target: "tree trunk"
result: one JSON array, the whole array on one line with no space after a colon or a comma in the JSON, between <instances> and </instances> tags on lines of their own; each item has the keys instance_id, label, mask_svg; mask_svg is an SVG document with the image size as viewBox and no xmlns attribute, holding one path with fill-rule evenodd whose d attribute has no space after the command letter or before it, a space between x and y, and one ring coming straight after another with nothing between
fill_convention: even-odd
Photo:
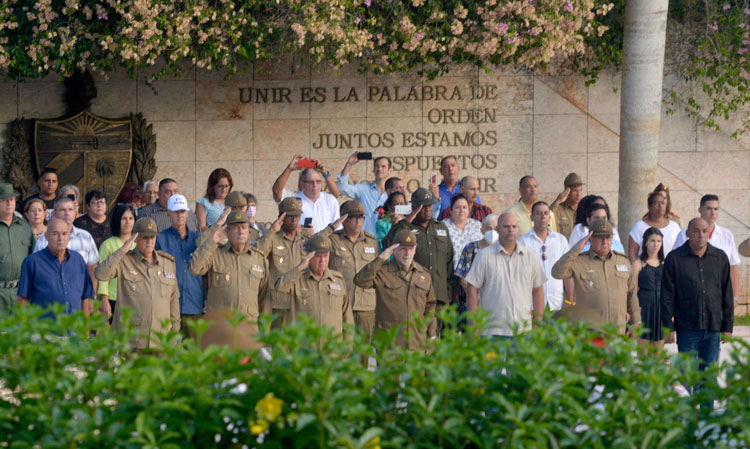
<instances>
[{"instance_id":1,"label":"tree trunk","mask_svg":"<svg viewBox=\"0 0 750 449\"><path fill-rule=\"evenodd\" d=\"M618 227L621 238L627 251L628 234L635 223L640 219L647 208L646 199L648 194L657 184L657 172L664 58L667 18L668 0L626 0L623 54L623 71L621 91L619 175Z\"/></svg>"}]
</instances>

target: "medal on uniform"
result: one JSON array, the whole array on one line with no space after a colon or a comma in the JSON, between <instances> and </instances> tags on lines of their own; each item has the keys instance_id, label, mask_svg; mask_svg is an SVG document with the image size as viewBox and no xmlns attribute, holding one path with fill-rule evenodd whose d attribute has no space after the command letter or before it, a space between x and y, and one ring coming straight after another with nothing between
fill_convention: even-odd
<instances>
[{"instance_id":1,"label":"medal on uniform","mask_svg":"<svg viewBox=\"0 0 750 449\"><path fill-rule=\"evenodd\" d=\"M284 260L282 256L279 260L279 263L283 263L283 259Z\"/></svg>"}]
</instances>

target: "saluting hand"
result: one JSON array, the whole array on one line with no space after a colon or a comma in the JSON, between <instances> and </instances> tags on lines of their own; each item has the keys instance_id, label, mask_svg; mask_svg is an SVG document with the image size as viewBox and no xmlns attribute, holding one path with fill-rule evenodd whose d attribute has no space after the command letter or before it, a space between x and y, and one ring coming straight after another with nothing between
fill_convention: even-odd
<instances>
[{"instance_id":1,"label":"saluting hand","mask_svg":"<svg viewBox=\"0 0 750 449\"><path fill-rule=\"evenodd\" d=\"M344 221L348 218L348 214L343 214L345 215L340 216L337 220L332 223L333 229L337 229L340 225L341 226Z\"/></svg>"},{"instance_id":2,"label":"saluting hand","mask_svg":"<svg viewBox=\"0 0 750 449\"><path fill-rule=\"evenodd\" d=\"M139 234L137 233L133 233L129 239L124 243L122 249L126 252L130 250L133 243L135 241Z\"/></svg>"},{"instance_id":3,"label":"saluting hand","mask_svg":"<svg viewBox=\"0 0 750 449\"><path fill-rule=\"evenodd\" d=\"M584 250L583 249L588 242L590 238L593 234L593 231L590 231L588 235L584 237L577 243L576 243L575 247L579 253L580 252Z\"/></svg>"},{"instance_id":4,"label":"saluting hand","mask_svg":"<svg viewBox=\"0 0 750 449\"><path fill-rule=\"evenodd\" d=\"M299 271L301 271L308 267L309 265L310 260L314 257L315 253L314 251L310 251L303 257L300 263L297 267Z\"/></svg>"},{"instance_id":5,"label":"saluting hand","mask_svg":"<svg viewBox=\"0 0 750 449\"><path fill-rule=\"evenodd\" d=\"M223 226L225 223L227 218L231 211L231 207L229 206L225 206L225 207L222 214L219 218L216 223L220 226Z\"/></svg>"},{"instance_id":6,"label":"saluting hand","mask_svg":"<svg viewBox=\"0 0 750 449\"><path fill-rule=\"evenodd\" d=\"M222 226L217 227L215 231L212 236L212 241L217 244L219 244L227 237L226 234L226 226L222 225Z\"/></svg>"},{"instance_id":7,"label":"saluting hand","mask_svg":"<svg viewBox=\"0 0 750 449\"><path fill-rule=\"evenodd\" d=\"M283 221L286 216L286 212L283 212L272 224L270 228L270 232L276 233L277 232L281 229L281 226Z\"/></svg>"},{"instance_id":8,"label":"saluting hand","mask_svg":"<svg viewBox=\"0 0 750 449\"><path fill-rule=\"evenodd\" d=\"M566 188L558 195L552 205L556 205L561 203L565 201L568 197L570 192L570 188Z\"/></svg>"},{"instance_id":9,"label":"saluting hand","mask_svg":"<svg viewBox=\"0 0 750 449\"><path fill-rule=\"evenodd\" d=\"M415 209L414 210L412 205L412 210L410 214L403 218L409 222L412 223L417 214L422 210L423 206L421 204Z\"/></svg>"},{"instance_id":10,"label":"saluting hand","mask_svg":"<svg viewBox=\"0 0 750 449\"><path fill-rule=\"evenodd\" d=\"M392 245L387 248L383 250L379 256L382 260L386 261L400 245L401 244L397 243L393 245Z\"/></svg>"}]
</instances>

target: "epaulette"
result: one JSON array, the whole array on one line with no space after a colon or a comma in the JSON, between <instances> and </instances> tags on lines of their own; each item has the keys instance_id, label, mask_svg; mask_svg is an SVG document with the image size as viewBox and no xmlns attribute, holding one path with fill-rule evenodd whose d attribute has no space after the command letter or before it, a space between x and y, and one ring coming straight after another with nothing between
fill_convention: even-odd
<instances>
[{"instance_id":1,"label":"epaulette","mask_svg":"<svg viewBox=\"0 0 750 449\"><path fill-rule=\"evenodd\" d=\"M377 238L373 235L367 232L363 231L364 235L367 237L374 239L375 239Z\"/></svg>"},{"instance_id":2,"label":"epaulette","mask_svg":"<svg viewBox=\"0 0 750 449\"><path fill-rule=\"evenodd\" d=\"M613 253L624 257L626 258L628 257L627 254L624 253L619 251L613 250Z\"/></svg>"},{"instance_id":3,"label":"epaulette","mask_svg":"<svg viewBox=\"0 0 750 449\"><path fill-rule=\"evenodd\" d=\"M345 279L344 278L343 274L338 271L330 269L328 269L329 272L331 276L337 277L343 279Z\"/></svg>"},{"instance_id":4,"label":"epaulette","mask_svg":"<svg viewBox=\"0 0 750 449\"><path fill-rule=\"evenodd\" d=\"M253 245L249 245L249 249L250 247L251 251L254 251L258 253L262 256L265 257L265 255L264 251L260 249Z\"/></svg>"},{"instance_id":5,"label":"epaulette","mask_svg":"<svg viewBox=\"0 0 750 449\"><path fill-rule=\"evenodd\" d=\"M170 254L162 250L157 250L156 253L168 259L173 262L175 261L175 257Z\"/></svg>"}]
</instances>

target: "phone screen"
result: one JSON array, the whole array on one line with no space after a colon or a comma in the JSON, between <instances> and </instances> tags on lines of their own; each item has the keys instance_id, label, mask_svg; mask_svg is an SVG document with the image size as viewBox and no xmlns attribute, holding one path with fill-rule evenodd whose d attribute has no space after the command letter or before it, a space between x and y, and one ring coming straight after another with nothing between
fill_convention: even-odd
<instances>
[{"instance_id":1,"label":"phone screen","mask_svg":"<svg viewBox=\"0 0 750 449\"><path fill-rule=\"evenodd\" d=\"M307 228L312 227L312 217L309 217L305 218L303 227Z\"/></svg>"},{"instance_id":2,"label":"phone screen","mask_svg":"<svg viewBox=\"0 0 750 449\"><path fill-rule=\"evenodd\" d=\"M372 152L361 152L357 153L357 159L360 160L372 160Z\"/></svg>"},{"instance_id":3,"label":"phone screen","mask_svg":"<svg viewBox=\"0 0 750 449\"><path fill-rule=\"evenodd\" d=\"M433 185L437 184L437 175L436 173L432 173L431 175L431 179L430 181Z\"/></svg>"}]
</instances>

